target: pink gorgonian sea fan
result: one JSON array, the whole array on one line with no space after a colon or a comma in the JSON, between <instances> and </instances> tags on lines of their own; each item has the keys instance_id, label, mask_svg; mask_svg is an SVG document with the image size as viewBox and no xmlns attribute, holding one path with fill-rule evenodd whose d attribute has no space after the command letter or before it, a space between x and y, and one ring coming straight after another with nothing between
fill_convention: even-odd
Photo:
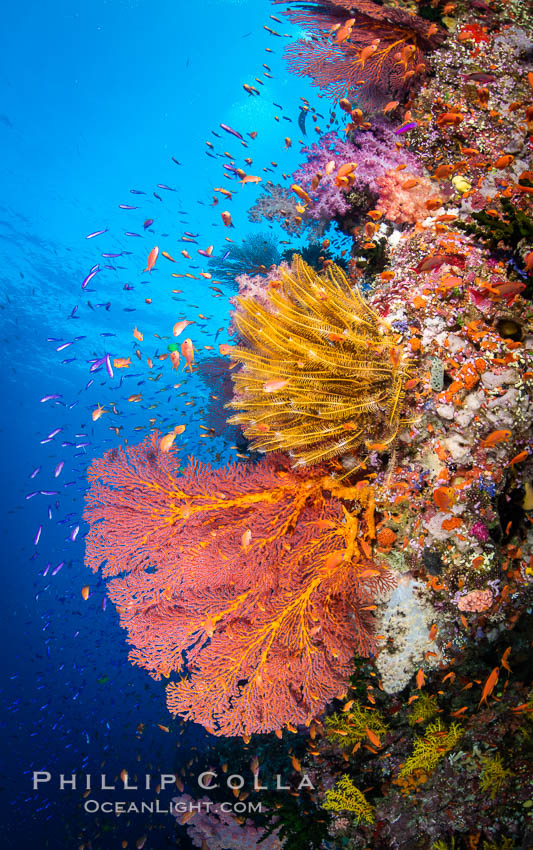
<instances>
[{"instance_id":1,"label":"pink gorgonian sea fan","mask_svg":"<svg viewBox=\"0 0 533 850\"><path fill-rule=\"evenodd\" d=\"M376 3L371 0L308 0L308 2L294 2L285 12L292 22L299 25L309 33L308 37L298 39L287 47L286 55L290 71L301 76L309 76L315 84L336 101L346 97L359 105L378 108L392 97L400 98L408 93L414 83L422 78L426 70L425 54L443 42L446 35L442 29L407 10ZM290 0L272 0L276 4L286 4Z\"/></svg>"},{"instance_id":2,"label":"pink gorgonian sea fan","mask_svg":"<svg viewBox=\"0 0 533 850\"><path fill-rule=\"evenodd\" d=\"M119 612L121 625L127 630L131 663L146 669L155 680L178 675L167 687L167 707L174 714L199 723L216 735L240 735L277 730L288 724L309 724L330 700L345 693L355 653L368 656L375 650L370 605L378 593L395 584L390 572L362 556L355 540L361 524L347 514L343 501L356 499L357 491L332 480L325 466L293 470L286 455L274 453L255 464L231 464L217 470L191 459L181 476L176 453L161 453L159 435L154 434L139 446L114 449L94 461L89 471L90 486L84 518L90 523L85 563L109 579L108 594Z\"/></svg>"}]
</instances>

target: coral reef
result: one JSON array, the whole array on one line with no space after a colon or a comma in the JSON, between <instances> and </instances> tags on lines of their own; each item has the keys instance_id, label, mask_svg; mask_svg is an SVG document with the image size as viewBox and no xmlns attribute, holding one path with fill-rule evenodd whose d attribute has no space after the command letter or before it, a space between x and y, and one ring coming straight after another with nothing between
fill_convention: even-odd
<instances>
[{"instance_id":1,"label":"coral reef","mask_svg":"<svg viewBox=\"0 0 533 850\"><path fill-rule=\"evenodd\" d=\"M265 457L214 470L192 459L183 472L175 449L164 453L157 433L140 446L112 451L91 467L87 510L87 564L105 578L132 647L130 659L157 679L173 677L167 688L169 711L214 733L220 750L207 749L204 762L260 775L267 783L288 767L294 791L264 794L265 809L254 821L205 823L196 814L187 826L194 844L225 847L220 834L231 831L230 846L283 846L285 850L528 850L533 844L531 613L533 602L533 403L532 206L533 56L530 45L531 15L523 4L404 2L309 0L283 11L307 33L286 49L292 71L309 78L339 105L323 134L314 108L302 97L300 130L311 112L318 142L302 150L300 165L281 185L268 181L249 216L312 238L307 263L293 252L258 254L250 240L223 261L238 285L230 331L235 345L221 345L219 358L206 361L205 381L211 390L220 378L219 408L209 413L215 431L223 427L222 401L235 412L230 420L248 457L255 450ZM332 262L329 246L347 256L344 271Z\"/></svg>"}]
</instances>

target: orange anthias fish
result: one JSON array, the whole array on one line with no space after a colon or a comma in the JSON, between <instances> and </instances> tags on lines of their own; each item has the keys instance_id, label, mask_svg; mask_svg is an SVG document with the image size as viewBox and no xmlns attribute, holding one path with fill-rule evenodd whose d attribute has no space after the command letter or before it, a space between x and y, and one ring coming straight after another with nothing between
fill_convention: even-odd
<instances>
[{"instance_id":1,"label":"orange anthias fish","mask_svg":"<svg viewBox=\"0 0 533 850\"><path fill-rule=\"evenodd\" d=\"M245 175L240 182L243 186L244 185L248 183L256 183L256 184L262 181L262 179L260 176L250 175Z\"/></svg>"},{"instance_id":2,"label":"orange anthias fish","mask_svg":"<svg viewBox=\"0 0 533 850\"><path fill-rule=\"evenodd\" d=\"M436 506L441 510L447 511L455 504L455 494L453 488L449 487L438 487L433 492L433 500Z\"/></svg>"},{"instance_id":3,"label":"orange anthias fish","mask_svg":"<svg viewBox=\"0 0 533 850\"><path fill-rule=\"evenodd\" d=\"M303 200L310 205L313 205L313 201L305 190L301 187L296 184L292 184L290 188L293 191Z\"/></svg>"},{"instance_id":4,"label":"orange anthias fish","mask_svg":"<svg viewBox=\"0 0 533 850\"><path fill-rule=\"evenodd\" d=\"M221 217L225 226L228 227L232 227L232 219L231 215L229 211L224 211L221 213Z\"/></svg>"},{"instance_id":5,"label":"orange anthias fish","mask_svg":"<svg viewBox=\"0 0 533 850\"><path fill-rule=\"evenodd\" d=\"M126 358L120 357L122 358L114 358L113 362L113 366L118 369L123 368L128 368L131 364L131 358Z\"/></svg>"},{"instance_id":6,"label":"orange anthias fish","mask_svg":"<svg viewBox=\"0 0 533 850\"><path fill-rule=\"evenodd\" d=\"M190 324L196 323L191 321L185 320L176 323L173 328L173 334L175 337L179 336L186 327Z\"/></svg>"},{"instance_id":7,"label":"orange anthias fish","mask_svg":"<svg viewBox=\"0 0 533 850\"><path fill-rule=\"evenodd\" d=\"M502 442L507 442L510 438L512 434L511 430L505 429L492 431L488 436L481 441L481 447L486 448L491 447L498 444Z\"/></svg>"},{"instance_id":8,"label":"orange anthias fish","mask_svg":"<svg viewBox=\"0 0 533 850\"><path fill-rule=\"evenodd\" d=\"M170 352L170 358L172 365L173 369L178 370L179 363L180 357L178 350L174 350Z\"/></svg>"},{"instance_id":9,"label":"orange anthias fish","mask_svg":"<svg viewBox=\"0 0 533 850\"><path fill-rule=\"evenodd\" d=\"M184 368L184 372L188 366L192 374L193 368L191 367L195 364L194 357L194 350L191 338L187 338L181 345L181 352L186 360L186 364Z\"/></svg>"},{"instance_id":10,"label":"orange anthias fish","mask_svg":"<svg viewBox=\"0 0 533 850\"><path fill-rule=\"evenodd\" d=\"M147 262L147 267L143 271L151 272L154 266L158 256L159 250L158 246L156 246L150 251Z\"/></svg>"},{"instance_id":11,"label":"orange anthias fish","mask_svg":"<svg viewBox=\"0 0 533 850\"><path fill-rule=\"evenodd\" d=\"M143 340L143 334L135 327L133 331L133 334L134 336L137 340L142 342Z\"/></svg>"},{"instance_id":12,"label":"orange anthias fish","mask_svg":"<svg viewBox=\"0 0 533 850\"><path fill-rule=\"evenodd\" d=\"M263 386L263 390L267 393L271 393L281 389L288 383L288 379L271 379L266 382Z\"/></svg>"},{"instance_id":13,"label":"orange anthias fish","mask_svg":"<svg viewBox=\"0 0 533 850\"><path fill-rule=\"evenodd\" d=\"M91 416L93 421L97 421L105 411L104 408L99 405L92 412Z\"/></svg>"},{"instance_id":14,"label":"orange anthias fish","mask_svg":"<svg viewBox=\"0 0 533 850\"><path fill-rule=\"evenodd\" d=\"M492 671L487 679L483 688L481 699L478 708L483 702L487 703L487 699L493 691L496 684L498 680L499 674L499 667L495 667Z\"/></svg>"}]
</instances>

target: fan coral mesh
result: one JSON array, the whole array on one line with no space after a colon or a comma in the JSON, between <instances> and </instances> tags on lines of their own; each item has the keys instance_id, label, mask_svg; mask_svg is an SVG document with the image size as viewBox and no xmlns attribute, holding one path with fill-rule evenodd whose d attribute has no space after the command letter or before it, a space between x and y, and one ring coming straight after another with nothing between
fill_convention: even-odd
<instances>
[{"instance_id":1,"label":"fan coral mesh","mask_svg":"<svg viewBox=\"0 0 533 850\"><path fill-rule=\"evenodd\" d=\"M299 39L287 48L286 53L289 69L297 75L311 77L315 85L322 88L336 101L342 98L354 98L368 106L379 106L391 95L400 96L406 93L425 72L424 52L442 43L445 34L439 29L430 29L430 23L401 8L384 6L369 0L361 0L356 4L334 0L310 0L306 3L297 3L285 12L293 22L304 26L313 36L313 40ZM332 28L339 25L344 31L344 40L332 35ZM376 49L364 52L374 44ZM275 0L283 4L289 0Z\"/></svg>"},{"instance_id":2,"label":"fan coral mesh","mask_svg":"<svg viewBox=\"0 0 533 850\"><path fill-rule=\"evenodd\" d=\"M110 578L107 593L119 611L121 625L128 630L131 663L147 670L157 680L177 672L182 678L167 685L167 705L171 712L204 725L217 735L238 735L271 731L289 723L309 723L331 699L345 692L355 651L368 656L376 649L368 603L395 581L389 572L360 555L355 539L360 524L345 513L341 499L355 500L356 493L329 478L326 469L292 470L284 455L272 455L255 465L235 464L217 470L193 461L179 474L180 460L172 453L161 452L157 433L139 447L113 450L94 462L89 471L90 488L84 517L88 522L86 565Z\"/></svg>"}]
</instances>

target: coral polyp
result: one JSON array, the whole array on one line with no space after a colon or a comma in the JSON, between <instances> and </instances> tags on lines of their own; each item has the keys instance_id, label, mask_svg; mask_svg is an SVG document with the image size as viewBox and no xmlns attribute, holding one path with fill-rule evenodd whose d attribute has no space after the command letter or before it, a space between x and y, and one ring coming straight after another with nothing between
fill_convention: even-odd
<instances>
[{"instance_id":1,"label":"coral polyp","mask_svg":"<svg viewBox=\"0 0 533 850\"><path fill-rule=\"evenodd\" d=\"M241 344L231 349L231 358L242 367L232 372L236 396L227 406L239 411L229 421L242 427L253 449L265 452L281 450L289 453L296 465L313 464L363 448L362 454L375 444L391 445L401 425L408 372L408 359L400 339L366 302L357 286L351 286L343 271L332 263L321 276L295 255L292 267L279 267L279 280L271 281L266 306L242 296L235 299L234 323Z\"/></svg>"}]
</instances>

